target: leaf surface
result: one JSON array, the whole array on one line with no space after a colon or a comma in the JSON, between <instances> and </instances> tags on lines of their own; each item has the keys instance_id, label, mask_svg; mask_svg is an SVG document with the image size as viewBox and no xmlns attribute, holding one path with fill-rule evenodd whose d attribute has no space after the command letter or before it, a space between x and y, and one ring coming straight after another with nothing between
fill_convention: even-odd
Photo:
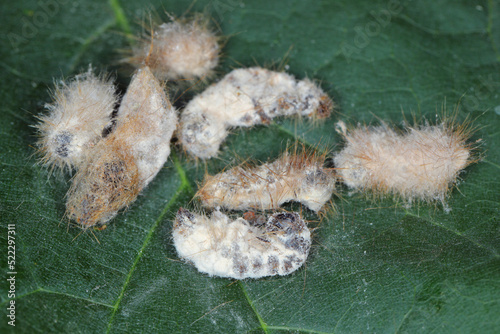
<instances>
[{"instance_id":1,"label":"leaf surface","mask_svg":"<svg viewBox=\"0 0 500 334\"><path fill-rule=\"evenodd\" d=\"M219 72L220 77L234 67L258 65L279 67L284 58L287 70L298 78L315 78L338 104L338 112L319 125L293 119L279 119L269 126L235 130L225 143L220 158L196 164L177 147L163 170L128 210L118 215L105 230L88 233L82 234L63 220L65 195L71 176L52 175L36 163L34 123L50 98L47 90L53 87L53 78L70 77L91 64L115 73L121 89L129 83L131 71L121 67L119 50L129 48L126 32L140 32L147 7L140 1L24 1L5 4L1 14L4 32L0 37L1 104L0 133L0 202L3 249L7 249L7 224L16 224L16 328L7 325L8 284L0 285L1 331L95 333L138 332L228 333L257 332L341 333L390 332L488 333L500 328L500 94L500 10L497 1L356 1L251 1L220 0L195 2L190 11L207 11L228 38ZM179 206L188 206L205 170L214 174L229 164L248 159L265 161L276 158L287 145L297 140L320 149L340 150L343 142L333 129L336 121L376 123L382 120L397 124L414 117L435 121L445 101L447 111L458 103L457 119L472 118L477 129L471 140L481 140L477 154L484 158L462 172L459 187L449 197L450 214L439 205L421 203L407 208L391 198L373 200L339 186L339 197L334 198L337 210L319 223L312 213L304 211L315 229L313 246L305 267L290 276L240 281L208 277L178 259L171 238L172 221ZM180 17L190 5L180 1L152 1L151 6L162 17L164 9ZM8 278L6 261L2 261L3 277Z\"/></svg>"}]
</instances>

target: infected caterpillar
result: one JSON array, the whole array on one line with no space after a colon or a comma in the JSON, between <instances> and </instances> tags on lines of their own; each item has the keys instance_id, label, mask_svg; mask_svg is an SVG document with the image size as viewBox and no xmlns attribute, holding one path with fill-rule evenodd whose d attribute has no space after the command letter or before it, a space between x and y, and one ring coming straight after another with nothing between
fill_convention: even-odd
<instances>
[{"instance_id":1,"label":"infected caterpillar","mask_svg":"<svg viewBox=\"0 0 500 334\"><path fill-rule=\"evenodd\" d=\"M147 66L138 70L132 79L119 109L115 128L112 133L98 143L85 160L85 164L78 171L74 178L73 183L69 191L66 206L66 215L77 222L84 229L98 224L102 224L114 217L121 208L128 206L156 175L162 167L170 153L170 140L177 123L176 112L166 96L162 86Z\"/></svg>"},{"instance_id":2,"label":"infected caterpillar","mask_svg":"<svg viewBox=\"0 0 500 334\"><path fill-rule=\"evenodd\" d=\"M261 217L248 220L241 218L231 221L229 217L217 210L213 212L210 218L206 216L197 214L182 208L178 211L173 231L174 245L180 257L192 263L201 272L214 276L226 277L238 279L251 278L289 274L300 268L307 258L311 244L310 232L305 223L298 213L275 213L267 218Z\"/></svg>"},{"instance_id":3,"label":"infected caterpillar","mask_svg":"<svg viewBox=\"0 0 500 334\"><path fill-rule=\"evenodd\" d=\"M209 20L201 14L199 14L190 19L175 19L171 17L171 22L158 25L152 27L150 36L141 39L137 46L132 49L133 56L125 60L135 66L141 66L145 63L149 66L154 75L161 80L185 79L202 78L211 75L214 69L218 64L220 49L219 38L209 27Z\"/></svg>"},{"instance_id":4,"label":"infected caterpillar","mask_svg":"<svg viewBox=\"0 0 500 334\"><path fill-rule=\"evenodd\" d=\"M348 129L343 121L337 123L337 131L343 135L346 145L342 151L334 155L334 162L340 178L347 186L356 190L371 190L376 193L385 194L391 194L399 196L410 205L414 200L433 201L440 201L447 211L445 199L450 190L455 183L460 172L472 162L471 153L471 145L466 143L471 134L466 126L458 126L452 122L443 122L437 125L425 125L410 127L406 127L402 133L398 133L384 123L376 127L364 126Z\"/></svg>"},{"instance_id":5,"label":"infected caterpillar","mask_svg":"<svg viewBox=\"0 0 500 334\"><path fill-rule=\"evenodd\" d=\"M209 208L222 207L232 210L241 210L254 209L258 210L277 209L285 202L294 201L300 202L316 213L329 201L335 189L336 178L334 172L324 167L325 155L319 155L314 152L292 152L286 151L282 156L273 162L254 167L246 166L239 166L213 176L207 175L195 196L199 198L203 206Z\"/></svg>"},{"instance_id":6,"label":"infected caterpillar","mask_svg":"<svg viewBox=\"0 0 500 334\"><path fill-rule=\"evenodd\" d=\"M81 163L83 158L88 152L102 137L102 133L111 123L111 117L118 99L113 82L104 75L97 76L93 74L91 66L88 70L65 82L61 81L57 82L53 95L53 102L44 106L50 113L39 117L40 123L36 125L40 137L37 143L39 150L43 155L41 161L47 166L71 170L77 168Z\"/></svg>"},{"instance_id":7,"label":"infected caterpillar","mask_svg":"<svg viewBox=\"0 0 500 334\"><path fill-rule=\"evenodd\" d=\"M229 73L220 81L207 89L188 103L181 116L179 135L180 142L191 155L204 159L212 158L217 154L219 147L229 133L228 130L232 127L248 127L259 124L269 124L273 118L280 116L287 116L296 114L309 117L324 118L329 116L333 107L333 102L318 86L308 79L297 80L289 74L271 71L263 68L254 67L245 69L236 69Z\"/></svg>"}]
</instances>

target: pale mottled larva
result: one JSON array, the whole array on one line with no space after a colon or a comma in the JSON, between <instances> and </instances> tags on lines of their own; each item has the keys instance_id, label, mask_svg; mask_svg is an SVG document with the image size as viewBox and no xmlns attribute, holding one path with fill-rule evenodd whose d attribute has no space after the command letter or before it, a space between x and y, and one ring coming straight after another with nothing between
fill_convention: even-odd
<instances>
[{"instance_id":1,"label":"pale mottled larva","mask_svg":"<svg viewBox=\"0 0 500 334\"><path fill-rule=\"evenodd\" d=\"M199 198L203 206L209 208L222 207L232 210L241 210L254 209L258 210L277 209L285 202L294 201L300 202L315 212L320 211L329 200L335 189L335 173L330 169L324 168L325 156L313 152L294 152L286 151L282 156L270 163L265 163L254 167L246 165L235 167L227 171L211 176L206 176L195 197Z\"/></svg>"},{"instance_id":2,"label":"pale mottled larva","mask_svg":"<svg viewBox=\"0 0 500 334\"><path fill-rule=\"evenodd\" d=\"M173 238L175 247L180 257L192 263L199 271L210 275L237 279L252 278L258 278L277 275L288 275L301 267L306 260L311 246L311 236L306 224L298 213L275 213L266 218L247 220L240 218L233 220L218 210L214 211L210 217L194 213L182 208L178 211L173 231Z\"/></svg>"},{"instance_id":3,"label":"pale mottled larva","mask_svg":"<svg viewBox=\"0 0 500 334\"><path fill-rule=\"evenodd\" d=\"M467 144L470 133L466 126L460 126L450 122L443 122L437 125L424 125L405 128L402 132L398 132L385 124L378 126L364 126L348 129L342 121L337 124L338 131L344 136L345 146L339 153L334 154L334 161L339 177L348 187L358 190L370 190L377 194L391 194L402 198L407 204L411 204L414 200L433 201L438 200L447 208L445 199L450 190L455 183L460 172L473 161L471 154L471 145Z\"/></svg>"},{"instance_id":4,"label":"pale mottled larva","mask_svg":"<svg viewBox=\"0 0 500 334\"><path fill-rule=\"evenodd\" d=\"M74 220L83 228L105 223L116 215L120 209L129 205L146 185L155 177L167 159L170 153L170 140L175 129L177 121L176 111L166 96L162 86L147 66L138 70L132 79L119 109L115 128L112 133L98 143L85 160L84 165L80 168L75 176L67 197L66 214L69 218Z\"/></svg>"},{"instance_id":5,"label":"pale mottled larva","mask_svg":"<svg viewBox=\"0 0 500 334\"><path fill-rule=\"evenodd\" d=\"M333 106L332 100L314 83L308 79L298 80L286 73L272 71L262 68L254 67L234 70L217 83L211 86L188 103L181 116L179 134L179 139L183 146L191 155L204 159L214 157L217 153L221 144L227 136L231 127L249 127L255 125L268 123L277 116L299 115L311 118L324 118L329 116Z\"/></svg>"},{"instance_id":6,"label":"pale mottled larva","mask_svg":"<svg viewBox=\"0 0 500 334\"><path fill-rule=\"evenodd\" d=\"M36 125L39 135L37 145L40 152L43 156L41 160L45 165L62 169L67 168L71 170L78 167L87 153L102 137L103 130L111 124L111 117L118 99L113 82L105 75L95 76L90 65L88 70L67 81L57 81L53 95L53 102L44 106L50 112L45 115L39 116L40 123Z\"/></svg>"},{"instance_id":7,"label":"pale mottled larva","mask_svg":"<svg viewBox=\"0 0 500 334\"><path fill-rule=\"evenodd\" d=\"M214 69L218 64L220 49L219 37L210 29L208 18L200 14L188 19L177 19L171 18L171 22L155 25L151 30L151 35L144 38L132 49L133 56L126 60L134 66L142 66L142 64L147 64L156 77L163 80L203 78L211 75Z\"/></svg>"}]
</instances>

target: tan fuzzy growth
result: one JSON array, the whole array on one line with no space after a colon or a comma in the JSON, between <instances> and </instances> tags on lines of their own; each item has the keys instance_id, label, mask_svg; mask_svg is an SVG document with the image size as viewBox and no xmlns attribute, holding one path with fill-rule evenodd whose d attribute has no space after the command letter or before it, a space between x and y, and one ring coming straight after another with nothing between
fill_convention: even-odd
<instances>
[{"instance_id":1,"label":"tan fuzzy growth","mask_svg":"<svg viewBox=\"0 0 500 334\"><path fill-rule=\"evenodd\" d=\"M299 153L286 152L278 159L271 163L266 163L255 167L239 166L222 173L212 176L206 176L199 190L196 195L204 207L213 208L220 206L232 210L242 210L253 209L262 210L279 208L284 202L295 201L302 203L313 211L318 212L330 199L335 189L335 174L330 170L324 168L325 155L319 155L305 152Z\"/></svg>"},{"instance_id":2,"label":"tan fuzzy growth","mask_svg":"<svg viewBox=\"0 0 500 334\"><path fill-rule=\"evenodd\" d=\"M185 79L202 78L210 75L218 63L220 50L219 39L217 35L209 29L208 19L199 14L190 19L173 19L168 23L163 23L152 28L151 35L141 41L133 50L133 57L129 59L130 63L136 66L148 65L153 73L161 80L174 79Z\"/></svg>"},{"instance_id":3,"label":"tan fuzzy growth","mask_svg":"<svg viewBox=\"0 0 500 334\"><path fill-rule=\"evenodd\" d=\"M101 141L96 148L96 152L76 174L68 194L68 199L66 204L67 210L66 214L70 219L74 220L84 229L100 223L105 223L114 217L120 209L133 202L142 189L139 178L139 172L134 157L129 153L130 149L114 139L106 139L105 143Z\"/></svg>"},{"instance_id":4,"label":"tan fuzzy growth","mask_svg":"<svg viewBox=\"0 0 500 334\"><path fill-rule=\"evenodd\" d=\"M362 190L371 190L376 193L387 194L392 194L400 197L409 204L414 200L432 201L436 200L441 201L446 209L445 198L451 188L455 184L460 171L472 162L471 155L471 147L466 142L470 134L466 128L445 122L438 125L425 125L405 128L403 133L399 133L385 125L374 127L363 126L348 130L342 121L337 125L344 138L346 144L343 150L334 156L335 165L342 181L351 188Z\"/></svg>"},{"instance_id":5,"label":"tan fuzzy growth","mask_svg":"<svg viewBox=\"0 0 500 334\"><path fill-rule=\"evenodd\" d=\"M46 165L62 169L66 167L71 170L79 165L86 154L102 137L103 130L110 125L112 113L118 98L115 92L115 88L111 81L105 75L97 76L93 74L91 67L87 71L65 82L61 81L57 83L53 96L53 103L44 105L50 113L39 117L40 123L36 125L40 137L37 143L39 150L43 155L42 162Z\"/></svg>"},{"instance_id":6,"label":"tan fuzzy growth","mask_svg":"<svg viewBox=\"0 0 500 334\"><path fill-rule=\"evenodd\" d=\"M180 257L192 263L201 272L214 276L227 277L239 279L281 275L287 275L301 267L306 260L311 246L311 237L310 232L305 222L298 213L278 213L250 221L243 218L232 220L220 211L214 211L210 217L194 213L182 208L178 211L173 231L174 244Z\"/></svg>"},{"instance_id":7,"label":"tan fuzzy growth","mask_svg":"<svg viewBox=\"0 0 500 334\"><path fill-rule=\"evenodd\" d=\"M137 71L132 80L122 101L118 114L116 129L112 134L130 147L131 154L135 157L139 172L141 182L147 185L156 175L163 166L170 153L170 141L177 124L177 113L167 97L162 86L152 73L149 67L145 66Z\"/></svg>"},{"instance_id":8,"label":"tan fuzzy growth","mask_svg":"<svg viewBox=\"0 0 500 334\"><path fill-rule=\"evenodd\" d=\"M144 67L135 74L121 104L118 114L116 127L113 132L99 143L86 160L84 167L78 171L68 194L67 209L67 214L71 219L75 220L84 228L104 223L116 215L121 208L128 206L156 175L162 167L170 153L170 141L177 122L176 112L168 100L159 82L153 75L148 67Z\"/></svg>"},{"instance_id":9,"label":"tan fuzzy growth","mask_svg":"<svg viewBox=\"0 0 500 334\"><path fill-rule=\"evenodd\" d=\"M256 67L252 68L234 70L228 74L221 80L190 101L184 110L180 121L179 138L185 149L193 156L205 159L213 157L217 154L219 147L228 134L228 130L232 127L248 127L260 124L269 124L273 118L280 116L300 115L312 118L323 118L328 117L333 107L333 102L318 86L308 79L302 80L297 80L289 74L271 71L263 68Z\"/></svg>"}]
</instances>

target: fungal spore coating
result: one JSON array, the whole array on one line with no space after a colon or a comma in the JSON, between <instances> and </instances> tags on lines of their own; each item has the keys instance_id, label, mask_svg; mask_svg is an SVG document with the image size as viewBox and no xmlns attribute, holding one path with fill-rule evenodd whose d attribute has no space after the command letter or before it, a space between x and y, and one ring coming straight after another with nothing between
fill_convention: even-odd
<instances>
[{"instance_id":1,"label":"fungal spore coating","mask_svg":"<svg viewBox=\"0 0 500 334\"><path fill-rule=\"evenodd\" d=\"M324 118L329 116L333 106L331 99L314 83L308 79L298 80L286 73L271 71L263 68L253 67L233 70L217 83L211 86L188 103L182 114L180 123L179 138L184 147L191 155L204 159L214 157L217 153L221 144L228 134L228 130L232 127L248 127L260 124L269 124L273 118L280 116L300 115L310 118Z\"/></svg>"},{"instance_id":2,"label":"fungal spore coating","mask_svg":"<svg viewBox=\"0 0 500 334\"><path fill-rule=\"evenodd\" d=\"M113 82L105 75L95 75L90 65L88 70L66 81L57 81L53 96L53 102L45 105L49 113L39 117L40 123L36 125L39 133L39 139L37 143L39 150L43 156L41 160L46 165L62 169L72 170L78 168L87 152L101 139L103 130L111 124L111 117L118 99Z\"/></svg>"},{"instance_id":3,"label":"fungal spore coating","mask_svg":"<svg viewBox=\"0 0 500 334\"><path fill-rule=\"evenodd\" d=\"M407 127L400 133L385 124L378 126L360 126L349 130L343 122L339 122L337 126L339 132L343 135L345 143L343 150L334 156L334 162L340 178L348 187L358 190L370 190L377 194L391 194L400 197L410 205L414 200L432 201L439 200L446 208L445 199L451 188L456 183L459 172L471 163L471 147L466 142L470 134L465 126L459 126L446 122L436 125L426 125Z\"/></svg>"},{"instance_id":4,"label":"fungal spore coating","mask_svg":"<svg viewBox=\"0 0 500 334\"><path fill-rule=\"evenodd\" d=\"M77 222L83 229L98 224L103 224L116 215L118 211L132 203L140 192L157 174L167 159L170 153L170 141L177 122L176 112L166 96L162 87L147 66L138 70L133 77L120 106L117 117L115 129L105 138L98 143L85 160L85 164L78 170L68 194L66 215Z\"/></svg>"},{"instance_id":5,"label":"fungal spore coating","mask_svg":"<svg viewBox=\"0 0 500 334\"><path fill-rule=\"evenodd\" d=\"M152 28L152 36L147 36L132 50L133 56L127 60L133 65L140 66L147 64L151 69L155 76L161 80L168 80L202 78L211 75L218 63L220 50L219 38L209 27L209 19L199 14L190 19L179 19L171 18L171 22L163 23Z\"/></svg>"},{"instance_id":6,"label":"fungal spore coating","mask_svg":"<svg viewBox=\"0 0 500 334\"><path fill-rule=\"evenodd\" d=\"M238 279L251 278L289 274L301 267L306 260L311 246L311 237L310 232L305 222L298 213L290 212L275 213L266 218L252 220L248 221L241 217L233 220L218 210L214 211L210 217L194 213L182 208L178 211L173 231L174 244L180 257L192 263L201 272L214 276L226 277Z\"/></svg>"},{"instance_id":7,"label":"fungal spore coating","mask_svg":"<svg viewBox=\"0 0 500 334\"><path fill-rule=\"evenodd\" d=\"M207 175L195 197L199 198L203 206L208 208L223 207L230 210L241 210L254 209L258 210L277 209L284 203L291 201L298 201L316 213L329 201L335 189L336 176L333 171L324 167L325 155L304 151L299 153L287 151L271 163L265 163L255 167L249 166L238 166L213 176Z\"/></svg>"}]
</instances>

